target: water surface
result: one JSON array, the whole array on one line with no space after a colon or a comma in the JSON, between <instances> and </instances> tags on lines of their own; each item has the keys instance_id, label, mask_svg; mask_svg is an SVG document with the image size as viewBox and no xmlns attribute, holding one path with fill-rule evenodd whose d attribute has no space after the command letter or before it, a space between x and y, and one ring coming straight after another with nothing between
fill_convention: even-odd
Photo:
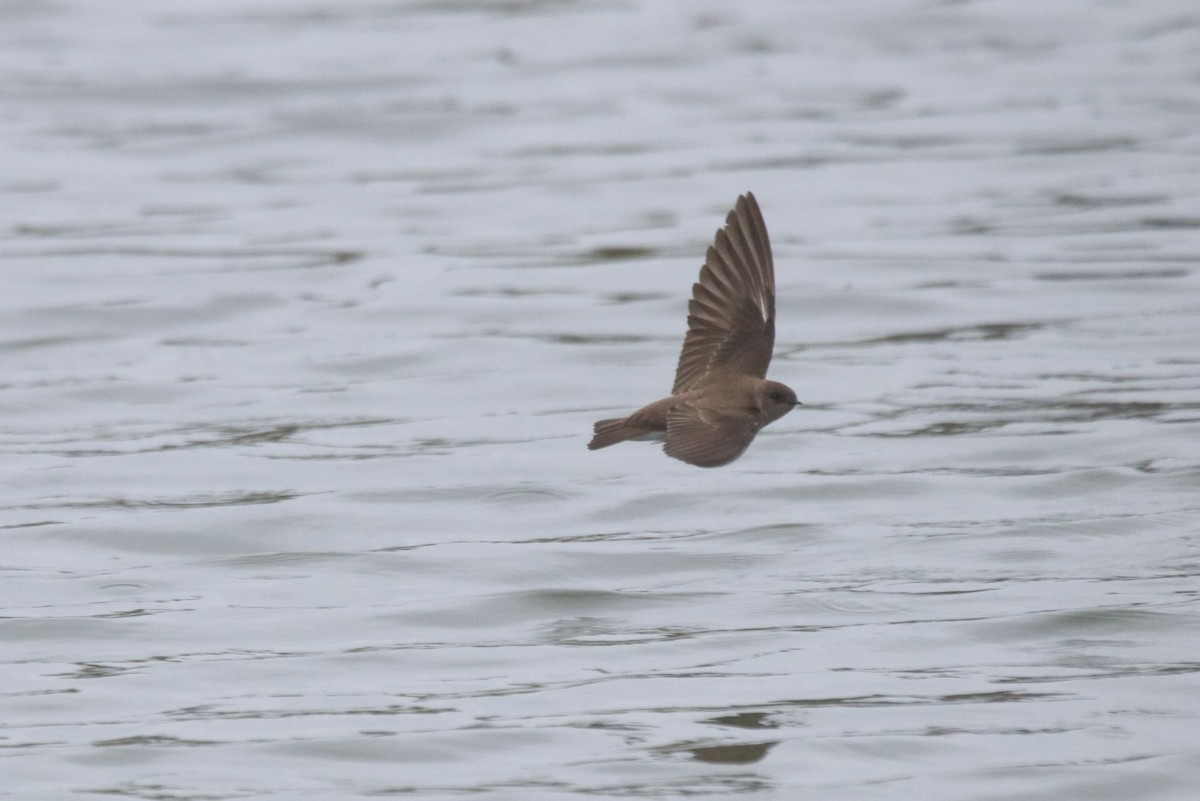
<instances>
[{"instance_id":1,"label":"water surface","mask_svg":"<svg viewBox=\"0 0 1200 801\"><path fill-rule=\"evenodd\" d=\"M1192 2L616 3L213 2L191 8L134 0L117 4L25 3L0 12L4 224L0 231L0 450L3 454L0 739L4 794L17 798L759 798L1193 800L1200 777L1200 581L1200 132L1200 14ZM776 245L779 321L773 376L796 388L806 406L768 429L735 465L707 472L668 459L651 443L587 453L591 421L630 410L666 392L682 338L687 295L709 240L739 192L756 192Z\"/></svg>"}]
</instances>

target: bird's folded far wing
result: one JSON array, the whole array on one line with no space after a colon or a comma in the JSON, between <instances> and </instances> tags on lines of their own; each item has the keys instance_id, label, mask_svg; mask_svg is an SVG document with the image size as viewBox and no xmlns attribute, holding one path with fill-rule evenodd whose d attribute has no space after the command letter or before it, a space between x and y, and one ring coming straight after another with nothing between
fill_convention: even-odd
<instances>
[{"instance_id":1,"label":"bird's folded far wing","mask_svg":"<svg viewBox=\"0 0 1200 801\"><path fill-rule=\"evenodd\" d=\"M664 450L668 455L694 465L705 467L716 467L732 462L746 450L757 433L759 427L751 419L721 415L683 403L671 410L667 416L667 436Z\"/></svg>"},{"instance_id":2,"label":"bird's folded far wing","mask_svg":"<svg viewBox=\"0 0 1200 801\"><path fill-rule=\"evenodd\" d=\"M714 244L709 248L689 305L688 330L680 357L672 394L686 391L714 371L723 370L765 378L774 346L775 291L772 255L765 224L754 196L748 193L738 198L735 208L728 215L725 227L717 232Z\"/></svg>"}]
</instances>

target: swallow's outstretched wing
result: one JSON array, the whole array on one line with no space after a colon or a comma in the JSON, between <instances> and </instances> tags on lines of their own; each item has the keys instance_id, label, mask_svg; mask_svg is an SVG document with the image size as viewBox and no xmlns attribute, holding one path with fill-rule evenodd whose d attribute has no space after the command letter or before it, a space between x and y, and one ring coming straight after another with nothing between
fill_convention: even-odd
<instances>
[{"instance_id":1,"label":"swallow's outstretched wing","mask_svg":"<svg viewBox=\"0 0 1200 801\"><path fill-rule=\"evenodd\" d=\"M689 305L688 330L679 360L672 394L686 392L715 372L728 371L763 378L766 374L774 346L775 288L772 254L766 228L754 195L748 192L740 197L708 251Z\"/></svg>"}]
</instances>

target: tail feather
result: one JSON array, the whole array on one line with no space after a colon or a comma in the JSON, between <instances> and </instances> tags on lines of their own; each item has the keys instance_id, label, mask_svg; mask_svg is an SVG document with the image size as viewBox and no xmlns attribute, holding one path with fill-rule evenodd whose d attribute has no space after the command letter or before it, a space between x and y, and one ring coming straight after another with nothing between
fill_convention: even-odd
<instances>
[{"instance_id":1,"label":"tail feather","mask_svg":"<svg viewBox=\"0 0 1200 801\"><path fill-rule=\"evenodd\" d=\"M637 436L642 433L642 429L634 429L626 426L627 418L600 420L594 424L594 435L588 446L589 450L594 450L610 446Z\"/></svg>"}]
</instances>

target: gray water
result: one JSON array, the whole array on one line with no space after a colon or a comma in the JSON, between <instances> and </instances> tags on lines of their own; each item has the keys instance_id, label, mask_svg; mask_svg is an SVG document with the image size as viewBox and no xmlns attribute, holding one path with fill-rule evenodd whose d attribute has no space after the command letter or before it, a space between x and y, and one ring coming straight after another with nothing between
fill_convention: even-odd
<instances>
[{"instance_id":1,"label":"gray water","mask_svg":"<svg viewBox=\"0 0 1200 801\"><path fill-rule=\"evenodd\" d=\"M1200 772L1200 9L1194 1L528 2L29 0L0 9L0 465L0 796L24 799L666 798L1195 801ZM588 453L591 422L657 399L669 388L702 253L738 193L755 191L775 242L779 315L774 377L796 388L805 406L765 431L741 460L717 471L691 468L640 442Z\"/></svg>"}]
</instances>

